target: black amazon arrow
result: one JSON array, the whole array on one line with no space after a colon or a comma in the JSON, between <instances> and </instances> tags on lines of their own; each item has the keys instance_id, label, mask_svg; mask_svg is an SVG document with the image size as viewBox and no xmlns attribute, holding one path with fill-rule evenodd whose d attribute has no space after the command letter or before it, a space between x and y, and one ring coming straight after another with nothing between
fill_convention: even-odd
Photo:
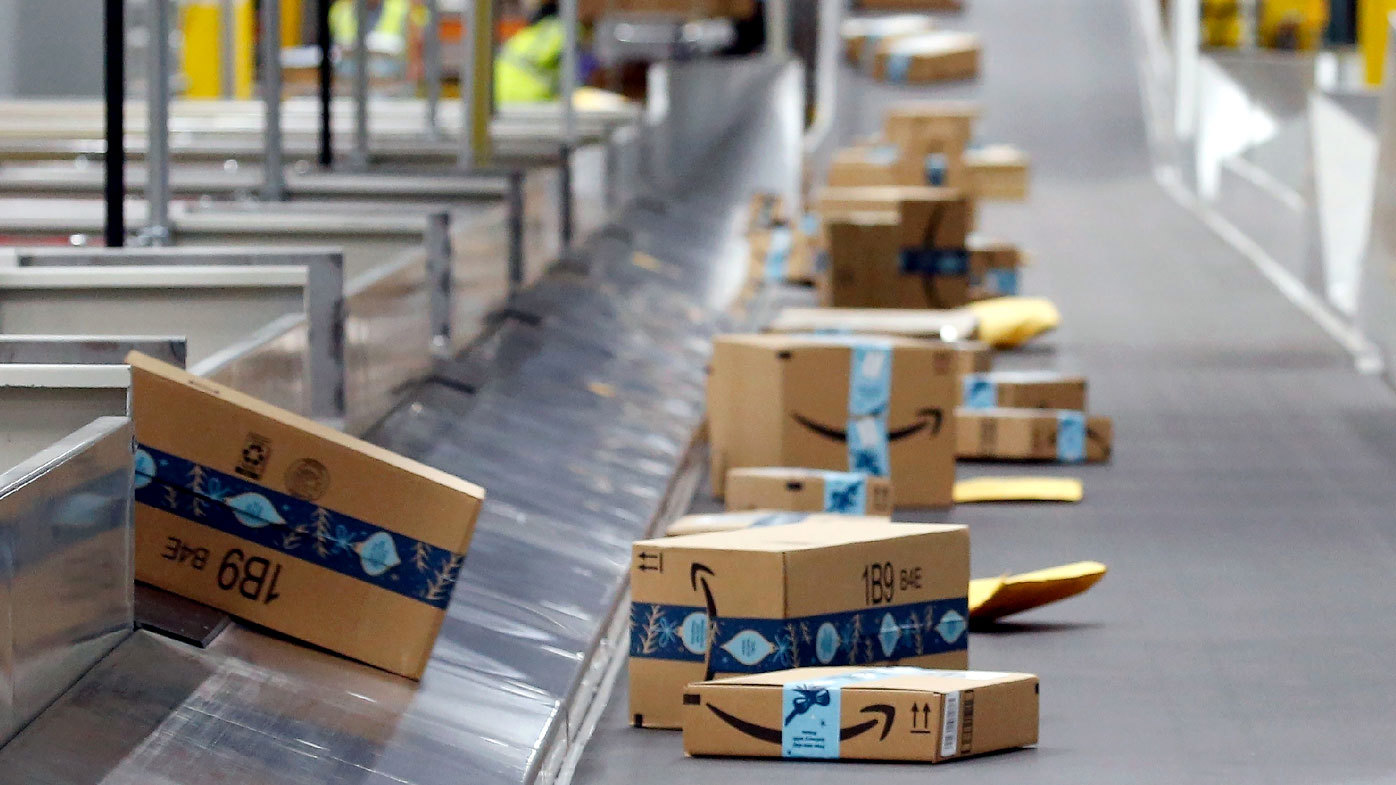
<instances>
[{"instance_id":1,"label":"black amazon arrow","mask_svg":"<svg viewBox=\"0 0 1396 785\"><path fill-rule=\"evenodd\" d=\"M705 598L706 613L709 621L709 625L715 624L718 617L715 599L711 591L706 576L715 576L714 571L705 565L698 563L692 563L690 570L690 580L692 588L696 591L700 584ZM705 681L714 679L715 674L711 649L711 644L705 647Z\"/></svg>"},{"instance_id":2,"label":"black amazon arrow","mask_svg":"<svg viewBox=\"0 0 1396 785\"><path fill-rule=\"evenodd\" d=\"M755 739L779 745L783 738L782 730L768 727L739 718L710 703L706 705L712 713L735 729ZM885 704L874 704L861 709L862 714L879 714L884 727L878 740L885 740L891 732L895 718L895 707ZM840 729L840 741L846 741L857 737L879 725L879 717L874 717L866 721Z\"/></svg>"},{"instance_id":3,"label":"black amazon arrow","mask_svg":"<svg viewBox=\"0 0 1396 785\"><path fill-rule=\"evenodd\" d=\"M936 435L941 431L944 419L943 411L938 408L924 408L917 411L917 416L921 418L915 424L898 429L889 430L887 437L889 442L893 442L910 437L929 426L931 435ZM846 443L849 432L818 423L797 413L792 413L791 417L806 428L828 439Z\"/></svg>"}]
</instances>

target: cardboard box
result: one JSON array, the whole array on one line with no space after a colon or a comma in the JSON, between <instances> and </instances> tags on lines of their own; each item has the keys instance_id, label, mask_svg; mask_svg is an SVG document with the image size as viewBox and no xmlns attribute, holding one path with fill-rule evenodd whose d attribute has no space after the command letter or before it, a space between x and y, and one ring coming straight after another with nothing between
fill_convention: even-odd
<instances>
[{"instance_id":1,"label":"cardboard box","mask_svg":"<svg viewBox=\"0 0 1396 785\"><path fill-rule=\"evenodd\" d=\"M1080 411L1027 409L962 409L957 410L957 454L961 459L994 460L1052 461L1066 463L1101 462L1110 460L1113 438L1112 421L1107 417L1089 416Z\"/></svg>"},{"instance_id":2,"label":"cardboard box","mask_svg":"<svg viewBox=\"0 0 1396 785\"><path fill-rule=\"evenodd\" d=\"M968 239L970 292L971 299L976 300L1018 295L1020 291L1020 271L1023 261L1023 254L1015 244L990 239L971 234Z\"/></svg>"},{"instance_id":3,"label":"cardboard box","mask_svg":"<svg viewBox=\"0 0 1396 785\"><path fill-rule=\"evenodd\" d=\"M755 231L748 234L750 275L753 279L768 282L781 282L808 284L816 280L816 253L813 239L800 230L784 225L776 225L769 229Z\"/></svg>"},{"instance_id":4,"label":"cardboard box","mask_svg":"<svg viewBox=\"0 0 1396 785\"><path fill-rule=\"evenodd\" d=\"M840 34L843 41L845 58L854 65L869 63L878 44L885 39L929 31L934 28L934 20L922 14L900 14L889 16L855 17L844 19L840 27Z\"/></svg>"},{"instance_id":5,"label":"cardboard box","mask_svg":"<svg viewBox=\"0 0 1396 785\"><path fill-rule=\"evenodd\" d=\"M138 449L136 457L135 558L136 578L293 637L411 678L421 677L465 556L484 494L479 487L137 353L132 353L132 406Z\"/></svg>"},{"instance_id":6,"label":"cardboard box","mask_svg":"<svg viewBox=\"0 0 1396 785\"><path fill-rule=\"evenodd\" d=\"M933 235L944 235L963 229L963 223L944 231L934 219L927 225L907 224L894 213L851 213L826 217L824 222L828 267L816 280L821 306L841 308L950 309L970 302L968 252L962 247L909 247L904 243L912 235L922 232ZM958 223L954 217L941 223Z\"/></svg>"},{"instance_id":7,"label":"cardboard box","mask_svg":"<svg viewBox=\"0 0 1396 785\"><path fill-rule=\"evenodd\" d=\"M963 377L961 407L972 409L1011 408L1034 409L1055 409L1083 411L1087 409L1087 382L1083 376L1063 374L1049 371L995 371L984 373L972 373Z\"/></svg>"},{"instance_id":8,"label":"cardboard box","mask_svg":"<svg viewBox=\"0 0 1396 785\"><path fill-rule=\"evenodd\" d=\"M894 10L898 9L928 11L957 11L963 9L963 3L959 0L860 0L858 7L867 10Z\"/></svg>"},{"instance_id":9,"label":"cardboard box","mask_svg":"<svg viewBox=\"0 0 1396 785\"><path fill-rule=\"evenodd\" d=\"M977 317L969 309L914 310L864 309L850 308L783 308L766 328L771 333L809 333L889 335L967 344L970 348L987 350L987 346L961 340L973 335L978 329Z\"/></svg>"},{"instance_id":10,"label":"cardboard box","mask_svg":"<svg viewBox=\"0 0 1396 785\"><path fill-rule=\"evenodd\" d=\"M1032 674L942 670L895 666L879 668L802 668L691 684L684 694L683 722L685 751L690 755L937 762L1037 744L1039 720L1039 682Z\"/></svg>"},{"instance_id":11,"label":"cardboard box","mask_svg":"<svg viewBox=\"0 0 1396 785\"><path fill-rule=\"evenodd\" d=\"M968 661L967 606L969 534L964 526L894 523L887 519L836 516L794 524L644 541L634 544L631 572L630 713L635 726L679 728L683 693L688 684L722 676L760 673L807 665L862 665L901 663L963 669Z\"/></svg>"},{"instance_id":12,"label":"cardboard box","mask_svg":"<svg viewBox=\"0 0 1396 785\"><path fill-rule=\"evenodd\" d=\"M893 104L885 111L883 129L887 142L907 152L907 156L919 156L927 172L927 184L968 189L971 184L965 158L980 111L977 103L962 101L912 101ZM937 176L938 168L944 170Z\"/></svg>"},{"instance_id":13,"label":"cardboard box","mask_svg":"<svg viewBox=\"0 0 1396 785\"><path fill-rule=\"evenodd\" d=\"M683 536L693 534L734 531L742 529L784 525L827 519L844 519L851 517L862 519L874 517L885 518L889 516L845 516L837 513L805 512L771 509L751 510L683 515L666 528L665 536Z\"/></svg>"},{"instance_id":14,"label":"cardboard box","mask_svg":"<svg viewBox=\"0 0 1396 785\"><path fill-rule=\"evenodd\" d=\"M979 69L980 47L978 36L972 34L947 31L933 31L919 35L903 37L883 44L874 58L872 76L879 81L897 84L921 84L977 78Z\"/></svg>"},{"instance_id":15,"label":"cardboard box","mask_svg":"<svg viewBox=\"0 0 1396 785\"><path fill-rule=\"evenodd\" d=\"M735 467L792 466L855 471L890 477L900 503L912 506L949 506L954 476L953 408L959 396L959 359L955 349L933 341L893 337L764 334L719 336L715 342L708 387L711 475L716 495L723 496L726 473Z\"/></svg>"},{"instance_id":16,"label":"cardboard box","mask_svg":"<svg viewBox=\"0 0 1396 785\"><path fill-rule=\"evenodd\" d=\"M858 515L890 516L894 506L893 489L889 479L856 472L846 472L790 467L745 467L728 471L725 486L726 509L730 511L755 510L780 510Z\"/></svg>"},{"instance_id":17,"label":"cardboard box","mask_svg":"<svg viewBox=\"0 0 1396 785\"><path fill-rule=\"evenodd\" d=\"M758 193L753 195L749 201L747 227L749 232L768 229L779 224L788 224L789 216L782 197L778 194L764 193Z\"/></svg>"},{"instance_id":18,"label":"cardboard box","mask_svg":"<svg viewBox=\"0 0 1396 785\"><path fill-rule=\"evenodd\" d=\"M827 224L832 220L843 216L865 214L894 214L900 227L900 244L905 249L941 248L958 250L966 248L971 226L971 200L962 192L952 188L921 186L833 187L822 189L814 195L815 209Z\"/></svg>"},{"instance_id":19,"label":"cardboard box","mask_svg":"<svg viewBox=\"0 0 1396 785\"><path fill-rule=\"evenodd\" d=\"M969 150L965 153L965 161L970 177L970 190L976 198L988 200L1019 201L1025 200L1028 196L1030 173L1030 160L1026 153L1007 145L995 145Z\"/></svg>"},{"instance_id":20,"label":"cardboard box","mask_svg":"<svg viewBox=\"0 0 1396 785\"><path fill-rule=\"evenodd\" d=\"M924 159L920 161L914 160L905 154L899 146L885 144L874 144L844 148L836 151L831 159L827 180L829 187L910 186L921 186L926 185L927 177Z\"/></svg>"}]
</instances>

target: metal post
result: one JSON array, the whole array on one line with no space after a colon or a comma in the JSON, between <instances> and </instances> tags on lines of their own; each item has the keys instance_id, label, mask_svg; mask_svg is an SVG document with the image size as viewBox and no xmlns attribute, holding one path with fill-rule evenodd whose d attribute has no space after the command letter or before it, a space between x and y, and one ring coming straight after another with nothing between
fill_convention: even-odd
<instances>
[{"instance_id":1,"label":"metal post","mask_svg":"<svg viewBox=\"0 0 1396 785\"><path fill-rule=\"evenodd\" d=\"M353 89L355 131L352 164L357 169L367 168L369 160L368 119L368 79L369 55L367 49L368 27L368 13L367 0L354 0L355 18L355 35Z\"/></svg>"},{"instance_id":2,"label":"metal post","mask_svg":"<svg viewBox=\"0 0 1396 785\"><path fill-rule=\"evenodd\" d=\"M525 276L524 235L526 222L524 185L525 177L523 170L513 169L508 173L508 217L509 225L508 276L508 293L510 298L517 294L523 285Z\"/></svg>"},{"instance_id":3,"label":"metal post","mask_svg":"<svg viewBox=\"0 0 1396 785\"><path fill-rule=\"evenodd\" d=\"M766 0L765 7L765 30L766 38L765 51L769 57L783 59L789 55L789 13L786 0Z\"/></svg>"},{"instance_id":4,"label":"metal post","mask_svg":"<svg viewBox=\"0 0 1396 785\"><path fill-rule=\"evenodd\" d=\"M561 67L560 102L563 136L560 177L561 245L564 255L570 249L574 234L572 171L573 153L577 145L577 119L574 99L577 85L578 67L578 15L577 0L560 0L559 6L560 18L564 29L565 39Z\"/></svg>"},{"instance_id":5,"label":"metal post","mask_svg":"<svg viewBox=\"0 0 1396 785\"><path fill-rule=\"evenodd\" d=\"M458 160L459 168L469 170L474 167L476 146L475 131L475 117L476 45L475 24L478 15L475 11L478 0L461 0L461 15L463 26L461 43L462 57L460 64L459 80L462 105L462 123L461 148Z\"/></svg>"},{"instance_id":6,"label":"metal post","mask_svg":"<svg viewBox=\"0 0 1396 785\"><path fill-rule=\"evenodd\" d=\"M329 19L332 0L318 0L316 11L317 44L319 49L318 78L320 113L319 144L319 163L322 168L329 169L333 166L332 105L333 77L332 46L333 42Z\"/></svg>"},{"instance_id":7,"label":"metal post","mask_svg":"<svg viewBox=\"0 0 1396 785\"><path fill-rule=\"evenodd\" d=\"M442 60L440 30L440 13L439 0L425 0L427 15L426 25L424 30L422 55L425 73L426 93L425 99L427 132L432 139L439 138L440 133L438 113L442 89Z\"/></svg>"},{"instance_id":8,"label":"metal post","mask_svg":"<svg viewBox=\"0 0 1396 785\"><path fill-rule=\"evenodd\" d=\"M334 251L307 265L307 358L310 387L309 404L312 417L341 428L347 415L346 385L347 353L345 332L346 312L344 293L344 259L342 251Z\"/></svg>"},{"instance_id":9,"label":"metal post","mask_svg":"<svg viewBox=\"0 0 1396 785\"><path fill-rule=\"evenodd\" d=\"M147 177L145 196L148 207L148 220L143 239L145 244L158 246L169 244L170 234L169 202L170 198L169 173L170 160L169 151L170 51L170 0L151 0L148 4L147 87L146 101L148 118L146 163Z\"/></svg>"},{"instance_id":10,"label":"metal post","mask_svg":"<svg viewBox=\"0 0 1396 785\"><path fill-rule=\"evenodd\" d=\"M844 3L840 0L820 0L817 19L815 65L814 118L804 136L804 151L807 156L815 156L822 149L832 130L838 91L838 73L841 48L840 29Z\"/></svg>"},{"instance_id":11,"label":"metal post","mask_svg":"<svg viewBox=\"0 0 1396 785\"><path fill-rule=\"evenodd\" d=\"M281 13L280 0L261 0L262 87L264 108L263 198L268 201L284 201L286 194L282 139L282 85L280 33Z\"/></svg>"},{"instance_id":12,"label":"metal post","mask_svg":"<svg viewBox=\"0 0 1396 785\"><path fill-rule=\"evenodd\" d=\"M220 94L225 99L233 99L236 93L236 23L235 0L220 0Z\"/></svg>"},{"instance_id":13,"label":"metal post","mask_svg":"<svg viewBox=\"0 0 1396 785\"><path fill-rule=\"evenodd\" d=\"M432 352L444 356L450 352L452 329L451 325L453 280L452 269L452 251L450 233L450 214L442 210L428 216L425 241L427 255L426 265L429 295L429 319L431 326Z\"/></svg>"},{"instance_id":14,"label":"metal post","mask_svg":"<svg viewBox=\"0 0 1396 785\"><path fill-rule=\"evenodd\" d=\"M125 82L125 25L123 0L104 0L104 76L106 149L104 157L105 241L108 247L122 247L125 242L124 203L125 189L124 116Z\"/></svg>"}]
</instances>

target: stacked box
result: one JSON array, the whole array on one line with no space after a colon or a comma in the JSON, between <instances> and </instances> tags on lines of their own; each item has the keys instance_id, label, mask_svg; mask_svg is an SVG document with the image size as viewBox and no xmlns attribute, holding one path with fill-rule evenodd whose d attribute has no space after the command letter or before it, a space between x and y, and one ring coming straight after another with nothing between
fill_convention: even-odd
<instances>
[{"instance_id":1,"label":"stacked box","mask_svg":"<svg viewBox=\"0 0 1396 785\"><path fill-rule=\"evenodd\" d=\"M630 619L630 715L635 726L670 728L680 727L683 693L689 684L726 675L763 673L791 667L865 665L900 663L962 669L968 665L969 535L965 526L895 523L887 519L838 516L799 523L635 542L630 573L632 600Z\"/></svg>"},{"instance_id":2,"label":"stacked box","mask_svg":"<svg viewBox=\"0 0 1396 785\"><path fill-rule=\"evenodd\" d=\"M1023 263L1023 254L1019 247L1011 243L994 240L971 234L967 242L969 257L969 296L972 301L996 297L1015 296L1020 293L1020 269Z\"/></svg>"},{"instance_id":3,"label":"stacked box","mask_svg":"<svg viewBox=\"0 0 1396 785\"><path fill-rule=\"evenodd\" d=\"M1087 407L1087 382L1083 376L1046 371L996 371L970 374L963 377L961 407L967 409L1017 408L1024 409L1055 409L1084 411Z\"/></svg>"},{"instance_id":4,"label":"stacked box","mask_svg":"<svg viewBox=\"0 0 1396 785\"><path fill-rule=\"evenodd\" d=\"M969 150L963 156L970 180L969 190L978 198L987 200L1024 201L1028 195L1030 168L1030 159L1026 153L1009 145L993 145Z\"/></svg>"},{"instance_id":5,"label":"stacked box","mask_svg":"<svg viewBox=\"0 0 1396 785\"><path fill-rule=\"evenodd\" d=\"M1110 418L1090 415L1078 410L1017 409L1001 408L976 409L960 408L957 412L957 456L963 459L986 460L1041 461L1068 463L1101 462L1110 460L1113 440L1113 427Z\"/></svg>"},{"instance_id":6,"label":"stacked box","mask_svg":"<svg viewBox=\"0 0 1396 785\"><path fill-rule=\"evenodd\" d=\"M972 34L946 31L933 31L927 33L899 38L880 46L873 63L873 77L880 81L897 84L920 84L971 79L978 75L979 67L980 45L978 37Z\"/></svg>"},{"instance_id":7,"label":"stacked box","mask_svg":"<svg viewBox=\"0 0 1396 785\"><path fill-rule=\"evenodd\" d=\"M889 516L893 509L893 489L889 479L861 473L789 467L748 467L729 470L725 484L726 509L730 511L759 510L780 510L802 512L821 512L856 515Z\"/></svg>"}]
</instances>

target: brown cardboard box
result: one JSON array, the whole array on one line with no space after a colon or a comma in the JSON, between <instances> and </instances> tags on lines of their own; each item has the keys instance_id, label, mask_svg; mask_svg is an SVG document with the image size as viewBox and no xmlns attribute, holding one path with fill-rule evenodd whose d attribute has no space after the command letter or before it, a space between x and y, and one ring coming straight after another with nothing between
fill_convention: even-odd
<instances>
[{"instance_id":1,"label":"brown cardboard box","mask_svg":"<svg viewBox=\"0 0 1396 785\"><path fill-rule=\"evenodd\" d=\"M930 184L967 189L972 185L964 158L973 135L973 128L980 114L978 104L961 101L913 101L894 104L888 108L884 116L883 132L888 142L905 151L908 157L916 158L927 171ZM935 164L945 167L941 182L934 182ZM929 162L927 157L938 154L940 159Z\"/></svg>"},{"instance_id":2,"label":"brown cardboard box","mask_svg":"<svg viewBox=\"0 0 1396 785\"><path fill-rule=\"evenodd\" d=\"M962 247L909 247L903 244L910 232L919 231L898 220L894 213L851 213L825 218L824 233L827 244L827 269L816 278L820 303L827 307L850 308L896 308L905 309L956 308L969 302L968 252ZM938 233L933 225L925 231Z\"/></svg>"},{"instance_id":3,"label":"brown cardboard box","mask_svg":"<svg viewBox=\"0 0 1396 785\"><path fill-rule=\"evenodd\" d=\"M972 34L947 31L933 31L923 34L899 38L880 46L874 58L872 76L879 81L898 84L919 84L970 79L977 77L979 69L980 47L978 36Z\"/></svg>"},{"instance_id":4,"label":"brown cardboard box","mask_svg":"<svg viewBox=\"0 0 1396 785\"><path fill-rule=\"evenodd\" d=\"M725 485L726 508L730 511L755 510L782 510L808 512L824 512L857 515L890 516L893 509L893 490L890 480L861 473L790 467L746 467L729 470Z\"/></svg>"},{"instance_id":5,"label":"brown cardboard box","mask_svg":"<svg viewBox=\"0 0 1396 785\"><path fill-rule=\"evenodd\" d=\"M892 16L875 16L846 18L841 24L840 34L844 44L844 56L851 64L860 65L870 60L877 46L885 39L924 32L934 28L934 20L922 14L901 14Z\"/></svg>"},{"instance_id":6,"label":"brown cardboard box","mask_svg":"<svg viewBox=\"0 0 1396 785\"><path fill-rule=\"evenodd\" d=\"M714 492L721 498L727 471L736 467L791 466L860 471L891 478L899 503L914 507L951 505L954 473L953 407L959 395L959 352L938 342L894 337L765 334L719 336L715 343L708 386L708 405Z\"/></svg>"},{"instance_id":7,"label":"brown cardboard box","mask_svg":"<svg viewBox=\"0 0 1396 785\"><path fill-rule=\"evenodd\" d=\"M1087 382L1083 376L1046 371L998 371L965 375L963 380L961 407L973 409L1008 408L1035 409L1055 409L1083 411L1087 409Z\"/></svg>"},{"instance_id":8,"label":"brown cardboard box","mask_svg":"<svg viewBox=\"0 0 1396 785\"><path fill-rule=\"evenodd\" d=\"M137 441L135 577L283 633L410 678L419 678L429 657L469 543L484 494L479 487L137 353L132 353L132 402Z\"/></svg>"},{"instance_id":9,"label":"brown cardboard box","mask_svg":"<svg viewBox=\"0 0 1396 785\"><path fill-rule=\"evenodd\" d=\"M1007 145L994 145L968 151L964 154L970 177L970 190L977 198L988 200L1021 201L1028 197L1030 173L1030 160L1026 153Z\"/></svg>"},{"instance_id":10,"label":"brown cardboard box","mask_svg":"<svg viewBox=\"0 0 1396 785\"><path fill-rule=\"evenodd\" d=\"M969 536L964 526L894 523L887 519L846 516L819 516L803 523L644 541L634 544L631 572L630 713L635 726L676 728L681 724L681 701L687 684L726 675L758 673L805 665L866 665L897 662L947 668L968 666L967 604Z\"/></svg>"},{"instance_id":11,"label":"brown cardboard box","mask_svg":"<svg viewBox=\"0 0 1396 785\"><path fill-rule=\"evenodd\" d=\"M971 226L971 200L960 191L950 188L923 186L883 186L879 187L833 187L822 189L815 195L815 209L824 219L825 223L842 216L866 213L879 214L894 213L901 228L899 243L905 248L939 248L962 249L966 247Z\"/></svg>"},{"instance_id":12,"label":"brown cardboard box","mask_svg":"<svg viewBox=\"0 0 1396 785\"><path fill-rule=\"evenodd\" d=\"M902 186L923 186L926 182L925 160L917 161L908 156L897 145L877 144L844 148L836 151L832 157L827 177L829 187Z\"/></svg>"},{"instance_id":13,"label":"brown cardboard box","mask_svg":"<svg viewBox=\"0 0 1396 785\"><path fill-rule=\"evenodd\" d=\"M684 694L683 722L685 751L690 755L937 762L1037 744L1039 713L1039 680L1032 674L934 670L896 666L883 668L802 668L691 684Z\"/></svg>"},{"instance_id":14,"label":"brown cardboard box","mask_svg":"<svg viewBox=\"0 0 1396 785\"><path fill-rule=\"evenodd\" d=\"M1015 296L1020 292L1019 273L1023 263L1023 254L1015 244L989 239L973 234L968 238L969 260L970 298L974 300L1005 296Z\"/></svg>"},{"instance_id":15,"label":"brown cardboard box","mask_svg":"<svg viewBox=\"0 0 1396 785\"><path fill-rule=\"evenodd\" d=\"M743 529L782 525L847 517L836 513L805 512L771 509L752 510L683 515L666 528L665 535L671 537L705 533L734 531ZM854 516L861 520L885 516Z\"/></svg>"},{"instance_id":16,"label":"brown cardboard box","mask_svg":"<svg viewBox=\"0 0 1396 785\"><path fill-rule=\"evenodd\" d=\"M753 195L749 201L747 227L749 232L761 230L768 230L775 225L788 223L790 217L787 212L783 199L779 194L763 193L758 193Z\"/></svg>"},{"instance_id":17,"label":"brown cardboard box","mask_svg":"<svg viewBox=\"0 0 1396 785\"><path fill-rule=\"evenodd\" d=\"M1027 409L962 409L957 410L957 454L961 459L998 460L1050 461L1069 463L1109 461L1111 455L1113 438L1112 421L1106 417L1086 415L1080 411Z\"/></svg>"},{"instance_id":18,"label":"brown cardboard box","mask_svg":"<svg viewBox=\"0 0 1396 785\"><path fill-rule=\"evenodd\" d=\"M750 254L750 275L755 280L804 284L813 283L816 279L816 253L814 239L801 231L785 225L776 225L769 229L753 231L747 235Z\"/></svg>"},{"instance_id":19,"label":"brown cardboard box","mask_svg":"<svg viewBox=\"0 0 1396 785\"><path fill-rule=\"evenodd\" d=\"M954 11L963 9L963 3L959 0L860 0L858 6L863 9L870 10L893 10L897 9L931 11Z\"/></svg>"}]
</instances>

